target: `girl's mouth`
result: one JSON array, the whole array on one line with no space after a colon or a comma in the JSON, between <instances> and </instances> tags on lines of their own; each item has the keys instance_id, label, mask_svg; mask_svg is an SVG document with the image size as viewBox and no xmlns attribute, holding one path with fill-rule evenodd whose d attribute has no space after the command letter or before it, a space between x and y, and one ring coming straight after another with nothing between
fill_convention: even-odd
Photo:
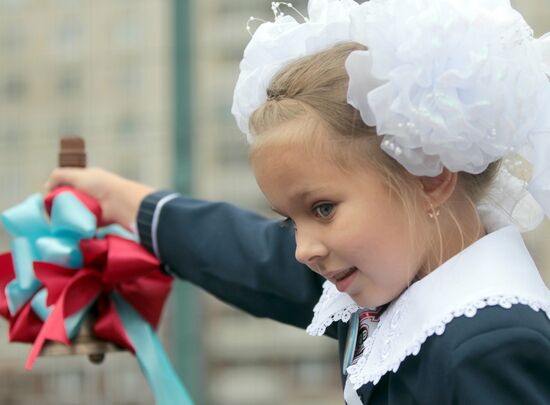
<instances>
[{"instance_id":1,"label":"girl's mouth","mask_svg":"<svg viewBox=\"0 0 550 405\"><path fill-rule=\"evenodd\" d=\"M347 290L353 281L358 270L356 267L351 267L351 268L339 274L334 278L334 282L338 291L343 292Z\"/></svg>"}]
</instances>

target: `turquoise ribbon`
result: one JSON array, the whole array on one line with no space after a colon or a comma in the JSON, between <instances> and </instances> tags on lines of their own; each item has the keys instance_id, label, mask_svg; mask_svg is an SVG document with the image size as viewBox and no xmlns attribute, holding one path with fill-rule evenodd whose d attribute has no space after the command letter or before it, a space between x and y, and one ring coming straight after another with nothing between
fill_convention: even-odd
<instances>
[{"instance_id":1,"label":"turquoise ribbon","mask_svg":"<svg viewBox=\"0 0 550 405\"><path fill-rule=\"evenodd\" d=\"M92 238L95 234L97 226L97 219L83 203L73 194L69 192L65 192L57 195L53 201L51 212L51 224L53 232L57 236L65 236L76 239L87 239Z\"/></svg>"},{"instance_id":2,"label":"turquoise ribbon","mask_svg":"<svg viewBox=\"0 0 550 405\"><path fill-rule=\"evenodd\" d=\"M33 261L44 261L77 270L82 267L83 259L79 247L80 240L96 237L102 239L111 233L137 242L137 237L119 225L112 225L97 229L96 218L71 192L65 192L56 196L53 202L49 223L46 218L45 209L42 195L38 193L31 196L20 204L3 212L1 218L5 228L14 238L11 245L15 274L15 279L6 286L6 295L10 312L13 315L30 300L32 309L44 322L53 310L53 306L46 306L47 291L35 277L33 266ZM154 330L119 294L111 293L112 298L125 330L135 350L137 359L154 395L157 405L171 405L175 403L182 405L194 404L170 363ZM94 299L87 306L65 320L66 335L71 339L76 335L87 313L96 300Z\"/></svg>"},{"instance_id":3,"label":"turquoise ribbon","mask_svg":"<svg viewBox=\"0 0 550 405\"><path fill-rule=\"evenodd\" d=\"M35 247L35 241L42 235L49 233L49 226L44 215L42 195L38 194L34 194L18 205L5 211L1 217L2 221L7 232L15 238L11 244L12 255L15 273L15 279L5 287L5 294L7 299L10 312L13 315L21 308L40 287L40 282L35 278L32 263L39 256Z\"/></svg>"},{"instance_id":4,"label":"turquoise ribbon","mask_svg":"<svg viewBox=\"0 0 550 405\"><path fill-rule=\"evenodd\" d=\"M33 245L27 238L20 237L13 240L11 244L13 265L14 263L15 276L14 280L7 284L5 288L5 293L7 300L9 310L12 315L16 314L19 310L32 296L40 287L41 284L35 277L32 263L35 256Z\"/></svg>"},{"instance_id":5,"label":"turquoise ribbon","mask_svg":"<svg viewBox=\"0 0 550 405\"><path fill-rule=\"evenodd\" d=\"M352 362L356 346L359 328L359 315L361 311L357 311L351 315L351 319L349 323L348 330L348 335L344 353L344 359L342 365L343 366L342 371L343 375L347 375L347 369Z\"/></svg>"},{"instance_id":6,"label":"turquoise ribbon","mask_svg":"<svg viewBox=\"0 0 550 405\"><path fill-rule=\"evenodd\" d=\"M10 312L14 316L21 308L41 287L41 283L35 277L32 262L37 261L44 261L75 269L82 267L82 256L79 249L79 243L81 239L94 237L96 227L96 218L73 193L67 192L58 194L52 203L51 222L47 221L43 197L40 193L33 194L21 203L3 212L1 218L6 231L15 238L12 242L11 248L14 265L15 277L6 287L5 292Z\"/></svg>"},{"instance_id":7,"label":"turquoise ribbon","mask_svg":"<svg viewBox=\"0 0 550 405\"><path fill-rule=\"evenodd\" d=\"M111 225L107 227L96 229L97 222L96 218L76 196L68 191L57 195L53 201L51 212L51 222L47 221L43 197L40 193L33 194L21 203L3 212L1 218L6 231L15 238L11 244L11 248L15 273L15 279L6 286L6 295L10 312L14 316L41 287L41 283L35 277L32 263L37 260L56 264L67 268L78 269L82 267L83 259L79 247L80 239L88 239L96 236L103 238L108 234L115 234L135 241L136 237L118 225ZM33 299L31 305L37 315L44 320L52 309L45 306L45 292ZM68 322L68 336L75 335L85 312L73 315Z\"/></svg>"},{"instance_id":8,"label":"turquoise ribbon","mask_svg":"<svg viewBox=\"0 0 550 405\"><path fill-rule=\"evenodd\" d=\"M155 332L149 323L144 320L118 293L112 293L111 296L129 339L134 347L140 367L150 386L156 401L156 405L172 405L176 403L179 405L193 405L193 401L180 381L175 371L169 361Z\"/></svg>"},{"instance_id":9,"label":"turquoise ribbon","mask_svg":"<svg viewBox=\"0 0 550 405\"><path fill-rule=\"evenodd\" d=\"M42 235L49 233L49 225L46 219L45 214L43 199L41 194L37 193L29 197L21 203L5 211L2 215L2 221L6 229L12 236L19 237L24 237L34 239Z\"/></svg>"}]
</instances>

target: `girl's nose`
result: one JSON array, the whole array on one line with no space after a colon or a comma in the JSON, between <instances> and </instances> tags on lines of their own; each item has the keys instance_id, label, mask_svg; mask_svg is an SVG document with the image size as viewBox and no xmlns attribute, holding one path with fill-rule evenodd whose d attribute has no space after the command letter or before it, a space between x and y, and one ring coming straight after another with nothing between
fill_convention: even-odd
<instances>
[{"instance_id":1,"label":"girl's nose","mask_svg":"<svg viewBox=\"0 0 550 405\"><path fill-rule=\"evenodd\" d=\"M295 258L301 263L313 267L317 264L320 259L324 258L327 254L328 250L324 243L318 238L316 238L311 235L307 235L303 232L296 231L296 243Z\"/></svg>"}]
</instances>

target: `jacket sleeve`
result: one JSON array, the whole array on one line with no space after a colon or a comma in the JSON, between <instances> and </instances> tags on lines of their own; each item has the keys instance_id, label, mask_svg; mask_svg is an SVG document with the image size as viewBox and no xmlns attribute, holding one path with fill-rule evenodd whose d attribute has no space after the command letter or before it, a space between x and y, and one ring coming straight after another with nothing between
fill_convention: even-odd
<instances>
[{"instance_id":1,"label":"jacket sleeve","mask_svg":"<svg viewBox=\"0 0 550 405\"><path fill-rule=\"evenodd\" d=\"M146 197L140 207L137 223L141 243L158 257L167 272L198 286L224 301L256 316L270 318L302 328L307 327L311 320L313 307L321 296L323 279L295 260L294 256L295 244L293 230L282 226L279 221L273 221L225 203L206 202L167 192L156 192Z\"/></svg>"},{"instance_id":2,"label":"jacket sleeve","mask_svg":"<svg viewBox=\"0 0 550 405\"><path fill-rule=\"evenodd\" d=\"M449 393L451 397L449 403L474 405L491 404L528 404L537 405L550 404L550 337L545 331L518 326L509 327L482 334L468 340L454 350L452 358Z\"/></svg>"}]
</instances>

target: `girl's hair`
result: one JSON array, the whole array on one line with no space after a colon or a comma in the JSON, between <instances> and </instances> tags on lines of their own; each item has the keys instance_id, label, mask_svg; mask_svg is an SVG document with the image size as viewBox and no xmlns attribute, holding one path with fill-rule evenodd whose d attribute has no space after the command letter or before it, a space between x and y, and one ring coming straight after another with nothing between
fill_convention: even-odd
<instances>
[{"instance_id":1,"label":"girl's hair","mask_svg":"<svg viewBox=\"0 0 550 405\"><path fill-rule=\"evenodd\" d=\"M402 202L408 214L410 226L414 225L417 209L414 198L418 192L417 179L400 164L380 148L381 137L376 134L376 128L367 126L362 120L358 111L347 102L348 77L345 67L345 61L350 53L357 50L367 50L365 46L352 42L345 42L334 46L326 50L299 59L284 67L272 80L267 91L268 100L252 114L249 124L253 137L261 137L262 133L298 118L310 116L321 117L321 124L327 129L331 139L330 147L333 155L337 157L338 163L343 167L360 164L366 164L375 169L384 176L390 189ZM492 163L483 173L475 175L463 172L458 173L457 185L474 209L476 204L482 197L498 171L500 161ZM439 245L441 256L443 240L440 231L439 236L432 241ZM463 237L462 227L449 209L450 214ZM440 208L444 210L448 208L444 205Z\"/></svg>"}]
</instances>

